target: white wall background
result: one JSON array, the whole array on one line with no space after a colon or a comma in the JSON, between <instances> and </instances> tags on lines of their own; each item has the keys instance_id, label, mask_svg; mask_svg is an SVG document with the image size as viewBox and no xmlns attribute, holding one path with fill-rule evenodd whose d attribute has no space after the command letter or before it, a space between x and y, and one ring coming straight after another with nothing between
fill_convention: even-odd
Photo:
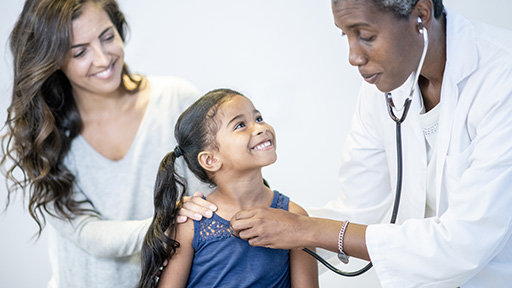
<instances>
[{"instance_id":1,"label":"white wall background","mask_svg":"<svg viewBox=\"0 0 512 288\"><path fill-rule=\"evenodd\" d=\"M360 79L356 69L348 65L347 44L333 24L329 1L282 0L278 1L202 0L174 1L154 0L118 0L128 19L131 31L126 47L126 60L133 72L156 75L176 75L190 80L204 93L214 88L227 87L238 90L250 97L266 119L277 131L279 160L272 166L265 168L264 174L273 187L289 195L296 202L306 208L323 204L337 196L337 176L342 146L349 127ZM51 273L46 247L47 240L45 232L37 242L30 238L38 229L18 199L0 217L0 287L45 287ZM22 0L3 0L0 12L0 120L4 122L11 95L12 68L7 39L23 4ZM510 29L512 25L508 19L512 6L510 1L490 0L483 2L475 0L445 0L446 6L467 16ZM320 278L321 287L380 287L372 270L368 275L347 279L325 272ZM4 180L0 178L0 209L4 207L6 196Z\"/></svg>"}]
</instances>

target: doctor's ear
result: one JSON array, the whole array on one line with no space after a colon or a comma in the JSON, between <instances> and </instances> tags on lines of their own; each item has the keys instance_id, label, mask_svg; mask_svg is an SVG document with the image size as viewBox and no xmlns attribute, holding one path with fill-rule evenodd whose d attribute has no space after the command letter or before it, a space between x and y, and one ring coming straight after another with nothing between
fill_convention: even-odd
<instances>
[{"instance_id":1,"label":"doctor's ear","mask_svg":"<svg viewBox=\"0 0 512 288\"><path fill-rule=\"evenodd\" d=\"M411 13L413 17L417 17L416 21L417 21L418 32L421 33L423 27L424 28L429 29L432 21L432 19L434 16L434 8L432 0L418 0L418 1L415 5Z\"/></svg>"},{"instance_id":2,"label":"doctor's ear","mask_svg":"<svg viewBox=\"0 0 512 288\"><path fill-rule=\"evenodd\" d=\"M222 162L210 151L203 151L198 154L198 161L202 168L209 172L215 172L219 170L222 166Z\"/></svg>"}]
</instances>

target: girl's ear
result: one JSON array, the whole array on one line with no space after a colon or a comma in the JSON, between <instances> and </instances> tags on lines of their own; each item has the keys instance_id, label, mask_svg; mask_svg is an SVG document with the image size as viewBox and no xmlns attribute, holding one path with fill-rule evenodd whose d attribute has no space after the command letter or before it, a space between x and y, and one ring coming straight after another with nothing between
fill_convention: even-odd
<instances>
[{"instance_id":1,"label":"girl's ear","mask_svg":"<svg viewBox=\"0 0 512 288\"><path fill-rule=\"evenodd\" d=\"M203 168L204 169L209 172L215 172L219 170L222 166L221 162L212 152L208 151L203 151L198 154L198 161L199 163Z\"/></svg>"}]
</instances>

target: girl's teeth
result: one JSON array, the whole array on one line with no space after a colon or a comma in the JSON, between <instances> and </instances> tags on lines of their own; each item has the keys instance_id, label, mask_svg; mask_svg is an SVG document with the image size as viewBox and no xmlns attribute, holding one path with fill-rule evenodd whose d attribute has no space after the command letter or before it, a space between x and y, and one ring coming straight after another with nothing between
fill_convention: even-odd
<instances>
[{"instance_id":1,"label":"girl's teeth","mask_svg":"<svg viewBox=\"0 0 512 288\"><path fill-rule=\"evenodd\" d=\"M260 150L265 148L271 145L269 141L266 142L256 146L255 149L256 150Z\"/></svg>"}]
</instances>

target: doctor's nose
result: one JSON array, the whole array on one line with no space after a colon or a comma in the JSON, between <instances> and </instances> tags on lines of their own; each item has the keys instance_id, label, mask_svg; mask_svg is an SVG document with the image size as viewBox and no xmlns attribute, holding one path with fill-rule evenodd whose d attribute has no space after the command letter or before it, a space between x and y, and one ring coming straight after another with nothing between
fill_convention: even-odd
<instances>
[{"instance_id":1,"label":"doctor's nose","mask_svg":"<svg viewBox=\"0 0 512 288\"><path fill-rule=\"evenodd\" d=\"M357 47L353 47L353 45L350 45L349 52L349 62L352 66L356 66L356 67L364 65L368 62L367 56L359 49Z\"/></svg>"}]
</instances>

